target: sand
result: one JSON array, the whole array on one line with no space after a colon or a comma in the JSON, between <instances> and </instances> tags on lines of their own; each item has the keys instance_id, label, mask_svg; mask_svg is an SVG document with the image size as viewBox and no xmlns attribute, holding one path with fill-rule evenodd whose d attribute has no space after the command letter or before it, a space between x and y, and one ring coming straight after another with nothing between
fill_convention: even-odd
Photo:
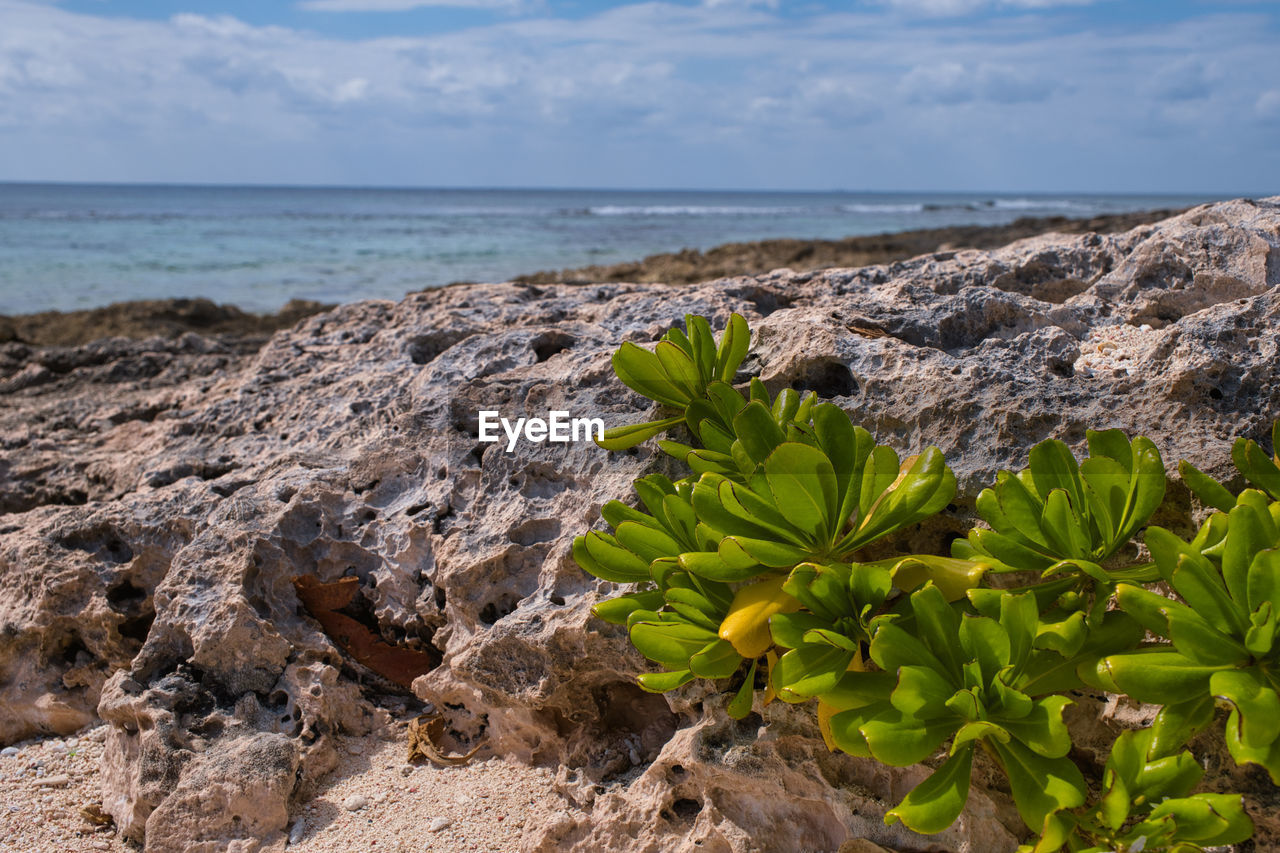
<instances>
[{"instance_id":1,"label":"sand","mask_svg":"<svg viewBox=\"0 0 1280 853\"><path fill-rule=\"evenodd\" d=\"M290 815L288 850L303 852L364 850L404 853L411 851L512 851L518 848L523 829L534 820L542 824L567 806L552 790L552 771L494 758L451 768L407 764L403 723L381 736L339 738L340 767L323 778L315 795L299 803ZM15 744L12 753L0 757L0 853L32 853L42 851L134 851L117 836L114 826L98 826L80 812L101 804L98 769L106 727L99 725L67 738L54 737Z\"/></svg>"}]
</instances>

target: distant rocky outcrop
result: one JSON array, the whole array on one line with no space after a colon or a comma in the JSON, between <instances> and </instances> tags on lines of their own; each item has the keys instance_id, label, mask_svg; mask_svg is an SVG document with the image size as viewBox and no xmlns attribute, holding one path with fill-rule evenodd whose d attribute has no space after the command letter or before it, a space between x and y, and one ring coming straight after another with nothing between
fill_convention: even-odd
<instances>
[{"instance_id":1,"label":"distant rocky outcrop","mask_svg":"<svg viewBox=\"0 0 1280 853\"><path fill-rule=\"evenodd\" d=\"M53 311L11 316L0 315L0 343L13 342L40 347L61 347L76 346L111 337L142 339L158 337L174 338L189 332L232 339L237 349L251 351L261 345L271 333L293 325L303 318L335 307L330 304L298 299L291 300L277 312L266 314L249 313L234 306L217 304L208 299L171 299L122 302L102 307L67 312Z\"/></svg>"},{"instance_id":2,"label":"distant rocky outcrop","mask_svg":"<svg viewBox=\"0 0 1280 853\"><path fill-rule=\"evenodd\" d=\"M628 492L633 477L666 464L650 447L612 456L590 444L522 444L513 452L477 440L478 410L533 416L559 409L617 424L636 420L643 402L613 379L608 356L623 341L650 342L689 311L723 324L732 310L745 314L757 332L747 366L773 388L815 389L900 451L938 444L959 476L961 496L947 513L899 541L903 549L940 549L969 523L972 498L1000 467L1021 467L1032 444L1052 436L1082 448L1085 428L1117 427L1152 437L1169 461L1185 458L1213 474L1228 475L1230 439L1239 434L1263 440L1280 410L1280 198L1214 204L1119 234L1042 235L995 250L945 251L886 266L733 277L690 286L481 284L358 303L306 318L249 354L209 336L110 340L67 349L0 343L0 742L76 729L99 717L108 722L103 805L126 835L155 851L282 847L290 808L335 764L334 733L366 731L428 702L447 717L447 747L559 765L560 819L526 829L526 850L835 851L852 835L898 850L1012 851L1021 828L1007 796L982 776L961 823L939 836L917 836L880 818L925 773L827 752L807 711L773 705L736 723L694 686L666 697L642 693L632 677L644 664L621 630L593 619L588 610L606 587L573 564L570 539L598 522L598 505ZM443 662L413 682L413 696L352 660L302 604L293 577L357 578L358 594L341 610L393 645L423 650ZM1108 324L1150 325L1122 369L1076 370L1083 343ZM1243 773L1264 847L1277 841L1273 787ZM1175 481L1159 522L1189 526L1194 505ZM1081 695L1076 714L1118 727L1125 711Z\"/></svg>"},{"instance_id":3,"label":"distant rocky outcrop","mask_svg":"<svg viewBox=\"0 0 1280 853\"><path fill-rule=\"evenodd\" d=\"M1120 232L1175 216L1182 210L1163 209L1098 215L1084 218L1053 217L1021 217L1004 225L958 225L880 234L851 236L835 240L774 239L723 244L704 251L688 248L675 252L654 254L637 261L535 273L519 277L515 281L535 284L562 283L640 282L676 284L701 282L720 277L763 273L782 267L806 270L887 264L928 253L973 248L994 248L1044 233L1075 234Z\"/></svg>"}]
</instances>

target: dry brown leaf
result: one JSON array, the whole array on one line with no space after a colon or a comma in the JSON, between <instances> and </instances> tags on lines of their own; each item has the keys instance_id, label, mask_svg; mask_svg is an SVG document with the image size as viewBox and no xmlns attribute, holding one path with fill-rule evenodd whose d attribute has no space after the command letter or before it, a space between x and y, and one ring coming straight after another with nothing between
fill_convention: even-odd
<instances>
[{"instance_id":1,"label":"dry brown leaf","mask_svg":"<svg viewBox=\"0 0 1280 853\"><path fill-rule=\"evenodd\" d=\"M456 766L468 763L481 747L477 746L464 755L449 755L444 753L440 744L444 731L444 718L440 715L421 715L409 723L408 732L408 761L413 762L419 760L428 760L437 765L446 766Z\"/></svg>"},{"instance_id":2,"label":"dry brown leaf","mask_svg":"<svg viewBox=\"0 0 1280 853\"><path fill-rule=\"evenodd\" d=\"M320 623L326 634L357 662L393 682L409 689L415 678L435 668L440 662L438 656L425 652L391 645L385 642L371 629L350 616L337 611L351 603L359 588L359 579L347 577L331 583L325 583L310 575L293 577L293 584L300 600L307 611Z\"/></svg>"},{"instance_id":3,"label":"dry brown leaf","mask_svg":"<svg viewBox=\"0 0 1280 853\"><path fill-rule=\"evenodd\" d=\"M82 818L88 822L96 826L109 826L114 823L114 819L111 815L104 812L101 807L101 803L94 802L86 805L80 808L79 812Z\"/></svg>"}]
</instances>

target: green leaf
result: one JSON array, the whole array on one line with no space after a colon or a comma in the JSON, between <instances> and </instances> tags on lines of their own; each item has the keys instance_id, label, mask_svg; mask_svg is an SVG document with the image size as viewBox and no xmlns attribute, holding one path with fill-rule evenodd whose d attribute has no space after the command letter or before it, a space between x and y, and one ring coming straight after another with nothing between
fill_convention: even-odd
<instances>
[{"instance_id":1,"label":"green leaf","mask_svg":"<svg viewBox=\"0 0 1280 853\"><path fill-rule=\"evenodd\" d=\"M1008 594L1002 598L999 622L1007 636L1010 648L1009 663L1017 671L1023 666L1032 650L1036 637L1039 620L1038 608L1033 594L1032 593Z\"/></svg>"},{"instance_id":2,"label":"green leaf","mask_svg":"<svg viewBox=\"0 0 1280 853\"><path fill-rule=\"evenodd\" d=\"M1082 523L1065 490L1053 489L1047 497L1041 525L1050 544L1056 555L1064 558L1088 559L1092 554L1088 538L1082 527Z\"/></svg>"},{"instance_id":3,"label":"green leaf","mask_svg":"<svg viewBox=\"0 0 1280 853\"><path fill-rule=\"evenodd\" d=\"M728 714L731 718L740 720L746 717L751 711L754 695L754 684L757 667L757 661L752 661L744 681L734 697L730 702L727 709Z\"/></svg>"},{"instance_id":4,"label":"green leaf","mask_svg":"<svg viewBox=\"0 0 1280 853\"><path fill-rule=\"evenodd\" d=\"M679 565L686 571L712 581L731 583L748 580L767 571L767 567L762 565L741 566L736 563L731 565L716 552L686 552L679 557Z\"/></svg>"},{"instance_id":5,"label":"green leaf","mask_svg":"<svg viewBox=\"0 0 1280 853\"><path fill-rule=\"evenodd\" d=\"M891 707L865 723L859 728L872 754L878 761L894 766L907 766L918 763L936 752L945 740L959 728L964 721L952 715L928 720L919 720Z\"/></svg>"},{"instance_id":6,"label":"green leaf","mask_svg":"<svg viewBox=\"0 0 1280 853\"><path fill-rule=\"evenodd\" d=\"M633 521L625 521L617 527L614 536L621 545L647 563L666 557L677 557L684 549L667 533Z\"/></svg>"},{"instance_id":7,"label":"green leaf","mask_svg":"<svg viewBox=\"0 0 1280 853\"><path fill-rule=\"evenodd\" d=\"M947 700L955 693L955 688L935 670L924 666L904 666L898 672L898 683L890 697L891 705L908 717L933 718L945 713Z\"/></svg>"},{"instance_id":8,"label":"green leaf","mask_svg":"<svg viewBox=\"0 0 1280 853\"><path fill-rule=\"evenodd\" d=\"M753 400L735 417L733 425L735 434L750 458L757 463L762 463L767 459L774 449L784 442L786 437L775 421L770 410L762 403Z\"/></svg>"},{"instance_id":9,"label":"green leaf","mask_svg":"<svg viewBox=\"0 0 1280 853\"><path fill-rule=\"evenodd\" d=\"M1248 571L1256 554L1276 544L1266 529L1266 524L1252 506L1240 504L1229 513L1229 523L1222 553L1221 573L1232 598L1238 602L1248 601L1247 588Z\"/></svg>"},{"instance_id":10,"label":"green leaf","mask_svg":"<svg viewBox=\"0 0 1280 853\"><path fill-rule=\"evenodd\" d=\"M611 358L616 376L629 388L655 401L677 408L683 408L689 401L689 395L668 377L662 363L657 355L631 342L624 342Z\"/></svg>"},{"instance_id":11,"label":"green leaf","mask_svg":"<svg viewBox=\"0 0 1280 853\"><path fill-rule=\"evenodd\" d=\"M764 462L764 469L776 506L784 510L789 521L797 527L821 539L825 539L835 532L832 528L837 507L838 493L836 477L830 461L820 449L794 442L785 442L775 448Z\"/></svg>"},{"instance_id":12,"label":"green leaf","mask_svg":"<svg viewBox=\"0 0 1280 853\"><path fill-rule=\"evenodd\" d=\"M1018 534L1028 543L1041 548L1049 547L1041 527L1044 504L1043 500L1032 492L1018 479L1005 470L997 474L996 486L992 493L996 499L1001 518L989 508L983 515L985 519L1005 535ZM997 518L1004 523L997 526ZM983 509L983 503L979 502L979 509Z\"/></svg>"},{"instance_id":13,"label":"green leaf","mask_svg":"<svg viewBox=\"0 0 1280 853\"><path fill-rule=\"evenodd\" d=\"M1256 668L1231 670L1217 672L1210 678L1210 691L1218 698L1230 703L1235 708L1227 725L1238 728L1238 740L1250 749L1261 749L1269 747L1280 738L1280 698L1273 687L1265 681Z\"/></svg>"},{"instance_id":14,"label":"green leaf","mask_svg":"<svg viewBox=\"0 0 1280 853\"><path fill-rule=\"evenodd\" d=\"M788 649L795 649L804 644L803 635L810 629L828 627L829 622L811 613L801 612L793 613L778 613L770 618L769 623L772 636L776 645ZM791 592L785 586L784 591Z\"/></svg>"},{"instance_id":15,"label":"green leaf","mask_svg":"<svg viewBox=\"0 0 1280 853\"><path fill-rule=\"evenodd\" d=\"M1244 811L1242 797L1237 794L1214 794L1204 793L1192 797L1169 800L1157 805L1144 825L1156 822L1167 817L1174 818L1178 827L1177 838L1204 846L1219 846L1243 842L1253 834L1254 828L1252 821Z\"/></svg>"},{"instance_id":16,"label":"green leaf","mask_svg":"<svg viewBox=\"0 0 1280 853\"><path fill-rule=\"evenodd\" d=\"M959 749L925 780L913 788L899 805L888 811L884 822L890 825L899 821L915 832L930 834L940 832L951 826L963 810L969 794L973 751L972 743Z\"/></svg>"},{"instance_id":17,"label":"green leaf","mask_svg":"<svg viewBox=\"0 0 1280 853\"><path fill-rule=\"evenodd\" d=\"M1220 483L1202 472L1183 459L1179 464L1179 473L1184 483L1189 489L1205 506L1224 512L1229 512L1235 503L1235 496Z\"/></svg>"},{"instance_id":18,"label":"green leaf","mask_svg":"<svg viewBox=\"0 0 1280 853\"><path fill-rule=\"evenodd\" d=\"M1169 622L1169 636L1175 648L1190 659L1198 663L1213 666L1228 666L1244 664L1250 659L1249 653L1240 642L1213 627L1193 609L1188 607L1175 607L1171 605L1164 609Z\"/></svg>"},{"instance_id":19,"label":"green leaf","mask_svg":"<svg viewBox=\"0 0 1280 853\"><path fill-rule=\"evenodd\" d=\"M630 637L633 645L648 659L674 669L689 668L691 658L718 639L714 632L691 624L679 622L639 622L631 626Z\"/></svg>"},{"instance_id":20,"label":"green leaf","mask_svg":"<svg viewBox=\"0 0 1280 853\"><path fill-rule=\"evenodd\" d=\"M926 666L944 674L954 672L953 668L944 665L920 639L891 622L879 624L870 646L871 657L882 670L894 674L903 666L919 665ZM960 687L957 679L956 686Z\"/></svg>"},{"instance_id":21,"label":"green leaf","mask_svg":"<svg viewBox=\"0 0 1280 853\"><path fill-rule=\"evenodd\" d=\"M620 426L605 430L601 438L596 439L596 443L602 448L612 451L618 451L627 449L637 445L678 425L683 421L683 417L674 417L657 421Z\"/></svg>"},{"instance_id":22,"label":"green leaf","mask_svg":"<svg viewBox=\"0 0 1280 853\"><path fill-rule=\"evenodd\" d=\"M650 590L642 592L630 593L601 601L592 607L591 613L606 622L619 625L626 624L627 620L631 613L639 609L648 610L655 610L663 605L663 594L657 590Z\"/></svg>"},{"instance_id":23,"label":"green leaf","mask_svg":"<svg viewBox=\"0 0 1280 853\"><path fill-rule=\"evenodd\" d=\"M1029 466L1033 474L1035 487L1040 497L1047 505L1051 493L1056 490L1062 490L1077 513L1082 512L1085 502L1076 459L1067 445L1059 440L1050 439L1035 445L1029 454Z\"/></svg>"},{"instance_id":24,"label":"green leaf","mask_svg":"<svg viewBox=\"0 0 1280 853\"><path fill-rule=\"evenodd\" d=\"M806 644L785 653L773 667L772 680L779 693L788 693L790 698L806 698L834 690L854 657L854 652L825 645L810 645Z\"/></svg>"},{"instance_id":25,"label":"green leaf","mask_svg":"<svg viewBox=\"0 0 1280 853\"><path fill-rule=\"evenodd\" d=\"M717 354L715 340L710 326L706 318L698 315L686 315L685 321L691 343L693 359L704 384L717 378L716 369Z\"/></svg>"},{"instance_id":26,"label":"green leaf","mask_svg":"<svg viewBox=\"0 0 1280 853\"><path fill-rule=\"evenodd\" d=\"M1063 711L1073 702L1065 696L1055 695L1035 702L1030 713L1019 719L1000 718L998 722L1015 738L1040 755L1049 758L1060 758L1067 755L1072 745L1069 731L1063 719Z\"/></svg>"},{"instance_id":27,"label":"green leaf","mask_svg":"<svg viewBox=\"0 0 1280 853\"><path fill-rule=\"evenodd\" d=\"M657 357L670 381L679 389L688 402L700 396L703 390L703 383L691 355L675 343L668 341L661 341L656 345L654 353Z\"/></svg>"},{"instance_id":28,"label":"green leaf","mask_svg":"<svg viewBox=\"0 0 1280 853\"><path fill-rule=\"evenodd\" d=\"M1015 740L1005 744L994 741L988 741L1004 768L1010 784L1016 806L1023 821L1029 827L1042 828L1048 815L1057 811L1075 808L1084 804L1086 789L1085 781L1078 768L1067 758L1050 759L1036 753Z\"/></svg>"},{"instance_id":29,"label":"green leaf","mask_svg":"<svg viewBox=\"0 0 1280 853\"><path fill-rule=\"evenodd\" d=\"M956 642L957 635L962 631L961 618L947 601L941 590L929 584L910 595L910 607L915 620L913 641L925 644L932 654L927 658L917 656L916 660L902 660L897 665L903 666L915 663L932 666L932 661L942 662L935 668L944 673L953 675L959 671L963 662L960 648ZM886 643L895 635L891 633L886 636Z\"/></svg>"},{"instance_id":30,"label":"green leaf","mask_svg":"<svg viewBox=\"0 0 1280 853\"><path fill-rule=\"evenodd\" d=\"M647 692L656 693L663 693L677 688L692 681L695 677L693 673L686 669L668 672L648 673L640 674L637 678L638 685Z\"/></svg>"},{"instance_id":31,"label":"green leaf","mask_svg":"<svg viewBox=\"0 0 1280 853\"><path fill-rule=\"evenodd\" d=\"M1232 448L1232 459L1236 466L1248 479L1252 484L1266 491L1274 500L1280 500L1280 467L1268 457L1257 442L1239 437Z\"/></svg>"},{"instance_id":32,"label":"green leaf","mask_svg":"<svg viewBox=\"0 0 1280 853\"><path fill-rule=\"evenodd\" d=\"M1110 692L1126 693L1139 701L1155 704L1171 704L1208 691L1210 677L1222 667L1201 664L1177 652L1158 648L1114 655L1104 658L1098 663L1098 676Z\"/></svg>"},{"instance_id":33,"label":"green leaf","mask_svg":"<svg viewBox=\"0 0 1280 853\"><path fill-rule=\"evenodd\" d=\"M720 542L719 555L726 565L738 568L745 568L758 564L774 568L790 568L812 556L810 552L802 548L765 539L757 539L739 536L727 536Z\"/></svg>"},{"instance_id":34,"label":"green leaf","mask_svg":"<svg viewBox=\"0 0 1280 853\"><path fill-rule=\"evenodd\" d=\"M1241 637L1248 628L1247 616L1242 611L1243 598L1232 599L1221 576L1203 556L1195 554L1183 554L1178 557L1177 565L1169 576L1170 583L1188 603L1192 609L1219 630L1237 637Z\"/></svg>"},{"instance_id":35,"label":"green leaf","mask_svg":"<svg viewBox=\"0 0 1280 853\"><path fill-rule=\"evenodd\" d=\"M585 536L576 537L572 547L573 555L579 566L589 573L604 580L619 583L636 583L650 580L648 564L618 544L609 537L594 530Z\"/></svg>"},{"instance_id":36,"label":"green leaf","mask_svg":"<svg viewBox=\"0 0 1280 853\"><path fill-rule=\"evenodd\" d=\"M1164 706L1153 721L1150 748L1150 758L1173 755L1214 720L1215 708L1213 696L1206 692L1200 695Z\"/></svg>"},{"instance_id":37,"label":"green leaf","mask_svg":"<svg viewBox=\"0 0 1280 853\"><path fill-rule=\"evenodd\" d=\"M1007 536L988 530L974 529L969 532L969 540L977 550L1016 570L1035 571L1042 571L1055 563L1055 559L1032 549Z\"/></svg>"},{"instance_id":38,"label":"green leaf","mask_svg":"<svg viewBox=\"0 0 1280 853\"><path fill-rule=\"evenodd\" d=\"M1077 654L1087 638L1088 634L1084 612L1076 611L1067 615L1065 619L1054 621L1042 621L1038 624L1035 642L1036 648L1051 649L1068 658Z\"/></svg>"},{"instance_id":39,"label":"green leaf","mask_svg":"<svg viewBox=\"0 0 1280 853\"><path fill-rule=\"evenodd\" d=\"M722 335L716 355L716 367L715 374L717 378L727 383L732 381L749 348L750 332L746 320L737 313L732 313L725 330Z\"/></svg>"},{"instance_id":40,"label":"green leaf","mask_svg":"<svg viewBox=\"0 0 1280 853\"><path fill-rule=\"evenodd\" d=\"M722 639L718 639L690 658L689 667L697 677L713 679L726 678L734 674L740 666L743 659L729 642Z\"/></svg>"},{"instance_id":41,"label":"green leaf","mask_svg":"<svg viewBox=\"0 0 1280 853\"><path fill-rule=\"evenodd\" d=\"M1124 432L1119 429L1111 429L1098 431L1086 430L1086 438L1090 456L1108 458L1116 462L1126 471L1132 471L1134 467L1133 455L1131 443Z\"/></svg>"},{"instance_id":42,"label":"green leaf","mask_svg":"<svg viewBox=\"0 0 1280 853\"><path fill-rule=\"evenodd\" d=\"M1249 611L1255 612L1269 602L1274 606L1280 603L1280 550L1268 549L1256 553L1246 573L1247 599Z\"/></svg>"},{"instance_id":43,"label":"green leaf","mask_svg":"<svg viewBox=\"0 0 1280 853\"><path fill-rule=\"evenodd\" d=\"M1144 522L1158 509L1163 500L1167 483L1164 466L1158 450L1149 439L1139 436L1132 441L1133 460L1131 485L1123 524L1119 527L1114 547L1122 546Z\"/></svg>"},{"instance_id":44,"label":"green leaf","mask_svg":"<svg viewBox=\"0 0 1280 853\"><path fill-rule=\"evenodd\" d=\"M982 671L984 684L989 683L996 673L1010 663L1011 645L1007 633L999 623L985 617L966 616L962 618L959 633L960 646L968 657L979 664Z\"/></svg>"}]
</instances>

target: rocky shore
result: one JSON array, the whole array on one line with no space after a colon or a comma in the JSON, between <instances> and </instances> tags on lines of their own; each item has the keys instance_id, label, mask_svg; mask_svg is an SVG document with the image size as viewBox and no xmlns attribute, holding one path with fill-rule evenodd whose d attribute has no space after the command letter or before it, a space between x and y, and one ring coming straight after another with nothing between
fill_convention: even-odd
<instances>
[{"instance_id":1,"label":"rocky shore","mask_svg":"<svg viewBox=\"0 0 1280 853\"><path fill-rule=\"evenodd\" d=\"M516 280L527 283L570 283L621 282L683 284L736 275L758 275L783 267L805 270L889 263L937 251L964 248L991 248L1043 233L1113 233L1164 219L1179 211L1155 210L1075 219L1063 217L1021 218L1006 226L962 226L847 238L839 241L779 240L726 244L703 252L688 249L624 264L528 274ZM299 320L335 306L317 302L295 299L273 314L254 314L206 299L171 299L117 303L106 307L68 312L52 311L26 315L0 316L0 343L15 342L38 346L75 346L106 338L177 337L187 332L233 340L237 349L257 349L272 332L293 326Z\"/></svg>"},{"instance_id":2,"label":"rocky shore","mask_svg":"<svg viewBox=\"0 0 1280 853\"><path fill-rule=\"evenodd\" d=\"M722 323L737 310L756 330L749 365L774 392L787 385L833 398L899 452L939 445L957 474L961 496L947 512L898 541L903 550L938 551L971 521L972 499L1000 468L1021 467L1032 444L1056 436L1080 449L1086 428L1117 427L1152 437L1167 460L1187 459L1212 475L1230 474L1229 443L1238 434L1264 441L1280 410L1280 198L1212 204L1120 232L1045 233L996 248L948 249L872 266L737 275L689 284L517 282L452 286L388 301L364 301L303 317L254 348L203 332L45 347L16 333L0 353L0 745L101 730L98 797L112 831L85 826L86 842L127 840L152 851L281 850L303 820L299 844L338 850L318 833L341 821L352 849L444 849L428 823L370 846L386 812L344 811L348 796L379 803L350 779L354 739L398 773L370 739L402 742L419 714L443 715L442 751L477 754L468 772L518 765L506 784L539 800L519 807L520 835L462 836L455 849L714 851L818 850L1013 851L1021 826L1008 795L979 770L968 808L956 827L927 838L882 822L882 814L926 773L827 752L809 713L775 703L736 723L692 686L662 697L641 692L632 678L645 664L620 630L592 618L589 609L607 587L573 564L570 539L598 522L600 503L628 492L632 478L665 464L650 447L612 456L589 444L524 444L514 452L476 441L477 412L489 408L517 417L561 410L632 423L642 403L612 377L608 356L623 341L650 342L689 311ZM433 664L406 687L368 667L324 625L323 612L338 612L380 644L418 653ZM1215 777L1246 793L1262 850L1280 844L1280 798L1265 776L1224 765ZM1142 709L1080 694L1071 711L1103 741L1142 718ZM1159 524L1185 530L1198 510L1173 473ZM455 770L424 768L400 792L406 808ZM333 611L318 606L295 578L345 590ZM1096 765L1102 758L1086 738L1075 760ZM454 820L436 800L423 814Z\"/></svg>"}]
</instances>

